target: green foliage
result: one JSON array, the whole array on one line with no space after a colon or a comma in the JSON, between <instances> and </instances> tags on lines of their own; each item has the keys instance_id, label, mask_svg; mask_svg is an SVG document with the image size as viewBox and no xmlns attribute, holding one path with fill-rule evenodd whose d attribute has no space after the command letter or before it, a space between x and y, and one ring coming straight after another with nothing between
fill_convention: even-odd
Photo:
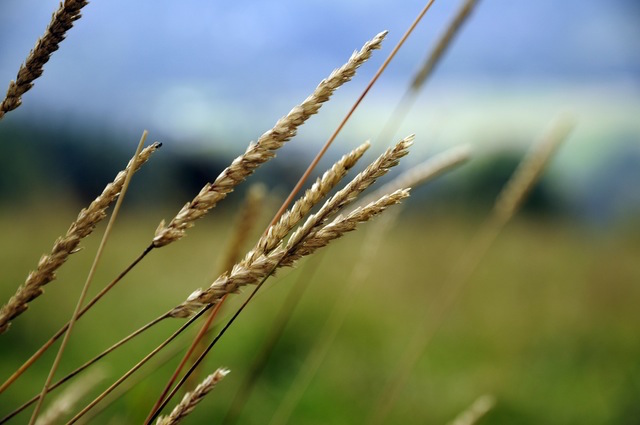
<instances>
[{"instance_id":1,"label":"green foliage","mask_svg":"<svg viewBox=\"0 0 640 425\"><path fill-rule=\"evenodd\" d=\"M640 380L637 309L640 247L639 235L627 232L607 239L571 229L558 222L522 219L510 225L489 254L421 360L390 419L392 423L414 422L417 418L426 423L445 423L483 394L494 394L498 405L481 424L534 423L633 423ZM291 420L295 423L361 423L392 373L413 332L413 324L436 303L439 287L444 283L478 224L457 217L430 216L408 218L388 236L370 270L371 275L320 371ZM229 228L227 219L216 214L202 221L186 240L155 253L105 299L105 303L80 322L61 373L87 359L138 326L180 301L194 289L209 282ZM363 236L355 234L328 250L318 273L296 311L241 418L241 423L262 424L270 417L306 355L359 251ZM280 303L299 273L306 273L303 267L273 279L212 353L203 370L207 372L223 365L233 370L185 423L219 422L263 339ZM76 298L68 296L81 286L97 238L89 238L86 251L76 254L39 300L2 337L0 375L5 377L64 321ZM51 215L51 211L28 212L20 218L6 211L0 219L0 233L30 235L30 244L14 244L15 238L3 239L0 253L11 266L4 274L6 282L0 289L0 297L7 298L74 213ZM145 216L126 216L117 225L95 284L101 286L150 240L155 223ZM145 368L154 373L92 423L115 421L140 422L178 360L177 356L165 366ZM103 363L112 381L179 324L172 320ZM51 360L48 356L2 396L0 415L38 391ZM242 297L234 296L223 317L234 311ZM33 232L33 222L48 230ZM177 345L184 347L192 338L187 336Z\"/></svg>"}]
</instances>

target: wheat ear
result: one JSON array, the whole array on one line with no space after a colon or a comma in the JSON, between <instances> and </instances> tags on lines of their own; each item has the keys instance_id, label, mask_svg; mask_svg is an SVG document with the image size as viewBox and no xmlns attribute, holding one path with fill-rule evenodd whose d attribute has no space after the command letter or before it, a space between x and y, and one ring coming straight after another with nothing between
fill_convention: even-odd
<instances>
[{"instance_id":1,"label":"wheat ear","mask_svg":"<svg viewBox=\"0 0 640 425\"><path fill-rule=\"evenodd\" d=\"M320 177L316 181L294 205L280 217L279 221L274 225L269 227L266 233L260 239L256 245L245 257L243 262L248 265L261 255L267 254L273 250L301 219L305 217L314 206L335 187L346 174L358 161L370 146L370 143L367 141L349 153L345 155Z\"/></svg>"},{"instance_id":2,"label":"wheat ear","mask_svg":"<svg viewBox=\"0 0 640 425\"><path fill-rule=\"evenodd\" d=\"M306 191L304 196L295 203L289 211L285 212L277 223L269 227L265 233L241 261L234 265L231 271L220 276L216 281L217 282L240 270L248 270L255 266L259 259L267 256L278 246L282 245L282 240L314 205L332 189L363 154L369 146L367 142L341 158L333 167L323 174L310 189ZM174 317L188 317L210 302L204 301L210 297L215 281L208 290L203 291L199 289L192 293L186 301L172 310L170 314ZM216 297L216 301L225 295L218 291ZM272 260L272 264L277 264L277 260Z\"/></svg>"},{"instance_id":3,"label":"wheat ear","mask_svg":"<svg viewBox=\"0 0 640 425\"><path fill-rule=\"evenodd\" d=\"M81 17L81 9L88 4L88 1L82 0L67 0L63 3L61 3L58 9L53 15L44 35L36 42L35 46L30 52L25 62L20 67L15 81L10 82L5 98L0 106L0 121L6 113L19 107L22 102L22 95L33 87L33 82L42 75L44 66L48 61L53 52L57 50L59 45L66 36L66 32L72 28L74 22Z\"/></svg>"},{"instance_id":4,"label":"wheat ear","mask_svg":"<svg viewBox=\"0 0 640 425\"><path fill-rule=\"evenodd\" d=\"M357 208L346 216L340 215L331 222L323 227L312 236L305 239L290 253L283 258L282 265L287 266L292 265L301 258L311 254L318 249L327 245L332 241L355 229L359 223L365 222L379 214L392 205L398 204L402 200L408 197L410 189L400 189L390 194L382 196L381 198L363 207Z\"/></svg>"},{"instance_id":5,"label":"wheat ear","mask_svg":"<svg viewBox=\"0 0 640 425\"><path fill-rule=\"evenodd\" d=\"M64 336L45 382L39 399L32 414L29 425L35 425L38 415L56 371L59 366L61 360L76 322L94 276L98 265L101 259L118 214L134 173L134 168L130 168L127 172L123 186L114 207L110 218L104 231L103 236L97 250L93 261L73 312ZM142 150L146 140L148 133L145 129L138 144L134 155L132 159L135 162Z\"/></svg>"},{"instance_id":6,"label":"wheat ear","mask_svg":"<svg viewBox=\"0 0 640 425\"><path fill-rule=\"evenodd\" d=\"M109 183L98 197L86 208L81 211L64 236L57 239L50 253L40 259L37 269L29 274L25 282L2 308L0 312L0 333L6 331L10 325L10 321L25 311L28 307L28 303L39 296L44 292L43 286L52 281L56 278L56 270L64 264L70 255L78 251L79 242L91 233L99 222L106 217L106 210L117 197L123 186L128 171L132 166L136 172L162 144L154 143L144 149L136 160L131 160L125 169L117 174L113 182Z\"/></svg>"},{"instance_id":7,"label":"wheat ear","mask_svg":"<svg viewBox=\"0 0 640 425\"><path fill-rule=\"evenodd\" d=\"M194 221L202 217L240 183L246 179L259 166L275 156L274 152L295 136L298 128L311 116L318 112L323 103L329 100L334 91L353 77L357 68L370 58L373 51L380 48L386 32L379 34L364 45L360 51L354 53L346 64L332 72L330 76L319 84L313 93L299 105L295 107L284 117L277 122L274 128L263 134L256 143L249 146L244 154L235 159L217 178L213 183L206 184L191 202L187 203L166 227L163 221L156 231L153 243L156 247L164 246L183 237L187 229L194 225Z\"/></svg>"},{"instance_id":8,"label":"wheat ear","mask_svg":"<svg viewBox=\"0 0 640 425\"><path fill-rule=\"evenodd\" d=\"M284 249L281 244L270 255L279 260L267 265L267 270L257 277L257 286L225 325L214 339L200 355L196 361L165 398L163 394L159 400L158 405L153 407L144 424L149 424L162 410L181 387L206 356L252 299L268 277L274 273L277 268L284 264L293 265L296 259L313 252L314 249L308 250L303 254L296 252L296 248L302 248L301 244L291 249ZM408 190L401 191L384 197L374 204L358 210L346 218L340 217L329 226L333 228L327 232L317 232L322 236L315 236L326 240L325 242L314 242L313 246L317 248L327 245L332 240L341 236L346 232L354 229L357 223L367 221L381 212L389 206L408 196ZM277 252L282 250L282 254Z\"/></svg>"},{"instance_id":9,"label":"wheat ear","mask_svg":"<svg viewBox=\"0 0 640 425\"><path fill-rule=\"evenodd\" d=\"M195 409L196 405L230 372L226 369L220 368L210 375L192 391L186 394L185 395L182 400L173 410L170 415L158 418L156 425L173 425L177 424Z\"/></svg>"},{"instance_id":10,"label":"wheat ear","mask_svg":"<svg viewBox=\"0 0 640 425\"><path fill-rule=\"evenodd\" d=\"M454 168L467 161L470 156L471 150L468 144L451 148L417 165L412 167L391 181L377 189L376 191L360 199L355 206L362 206L374 201L384 195L405 187L410 187L414 188L423 184Z\"/></svg>"},{"instance_id":11,"label":"wheat ear","mask_svg":"<svg viewBox=\"0 0 640 425\"><path fill-rule=\"evenodd\" d=\"M343 157L312 186L301 199L297 201L291 209L281 216L279 221L274 226L269 226L254 248L246 256L241 264L249 264L257 259L258 255L266 255L281 242L282 238L307 214L309 210L339 182L349 169L353 167L369 146L368 142ZM164 398L167 394L191 355L195 352L196 347L211 324L222 305L224 299L221 299L204 324L166 385L161 395L153 407L146 423L151 422L151 417L162 403ZM224 271L229 271L237 261ZM179 314L189 314L187 309ZM196 374L192 373L191 380Z\"/></svg>"},{"instance_id":12,"label":"wheat ear","mask_svg":"<svg viewBox=\"0 0 640 425\"><path fill-rule=\"evenodd\" d=\"M370 186L380 177L387 173L389 169L397 165L400 159L408 154L408 149L413 143L414 139L414 135L410 135L399 142L392 148L390 148L363 171L356 176L352 181L327 201L317 213L309 217L304 224L295 231L287 242L287 247L291 247L298 244L303 239L317 230L325 221L329 217L351 202L361 193Z\"/></svg>"},{"instance_id":13,"label":"wheat ear","mask_svg":"<svg viewBox=\"0 0 640 425\"><path fill-rule=\"evenodd\" d=\"M231 270L236 263L241 260L244 247L257 222L258 217L263 205L266 192L266 187L262 183L258 183L251 186L247 192L244 202L240 209L238 218L234 229L232 238L226 251L222 265L221 270L223 272ZM194 341L184 355L181 363L185 363L191 359L195 360L195 353L206 349L206 344L203 338L206 333L210 328L215 318L216 309L212 309L209 313L208 317L203 324ZM199 380L199 373L194 372L185 386L191 388L196 386Z\"/></svg>"},{"instance_id":14,"label":"wheat ear","mask_svg":"<svg viewBox=\"0 0 640 425\"><path fill-rule=\"evenodd\" d=\"M277 248L267 251L261 251L260 246L271 246L274 242L264 243L260 241L252 251L248 253L244 260L234 266L230 273L223 274L205 290L197 289L181 304L173 309L170 314L173 317L188 317L208 304L214 304L227 294L236 292L241 286L258 283L274 270L294 248L314 232L318 231L326 219L356 197L358 193L370 186L376 179L387 172L389 168L396 165L401 157L406 155L414 137L410 136L400 142L393 148L388 150L362 172L355 177L347 186L338 192L323 205L317 213L309 217L306 222L295 231L285 245L280 241L275 242ZM277 223L268 230L266 235L273 235L280 234L279 225L290 229L296 224L285 220ZM300 202L307 202L305 195ZM293 265L290 261L287 265Z\"/></svg>"}]
</instances>

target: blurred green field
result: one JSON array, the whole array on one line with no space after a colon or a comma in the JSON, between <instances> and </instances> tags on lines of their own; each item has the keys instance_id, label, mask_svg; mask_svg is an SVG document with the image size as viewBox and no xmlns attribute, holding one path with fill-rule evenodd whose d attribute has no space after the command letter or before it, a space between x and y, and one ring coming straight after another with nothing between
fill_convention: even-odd
<instances>
[{"instance_id":1,"label":"blurred green field","mask_svg":"<svg viewBox=\"0 0 640 425\"><path fill-rule=\"evenodd\" d=\"M496 396L497 406L480 423L484 424L565 424L638 423L640 416L640 233L634 225L607 231L582 228L572 223L522 217L509 224L492 248L415 369L388 422L445 424L484 393ZM318 424L363 423L406 347L418 321L429 307L480 225L482 218L408 209L387 235L374 261L367 265L370 275L323 366L295 412L291 423ZM310 280L303 277L318 258L307 259L297 269L283 271L273 278L210 355L203 370L211 372L221 365L230 368L231 372L184 423L220 423L282 300L298 279L309 286L239 422L258 425L268 422L322 326L338 292L358 260L366 234L377 226L373 221L326 249L317 274ZM141 325L169 309L216 276L234 220L215 211L197 224L183 241L155 251L76 326L57 377L63 374ZM3 380L69 318L99 240L99 231L83 243L85 249L71 258L47 289L0 339L0 376ZM53 205L39 210L0 210L1 255L3 267L0 294L3 304L76 215L75 211ZM125 210L112 236L92 288L92 295L147 246L160 219L170 217L175 211L129 212ZM179 359L175 357L165 366L144 367L141 375L153 373L90 423L141 423ZM109 377L99 385L101 390L180 325L178 320L166 321L101 364ZM5 414L40 390L54 355L52 351L0 397L0 415ZM233 296L224 311L227 318L245 296ZM196 329L175 345L184 349ZM25 423L29 415L23 414L11 423ZM266 226L268 212L255 233Z\"/></svg>"}]
</instances>

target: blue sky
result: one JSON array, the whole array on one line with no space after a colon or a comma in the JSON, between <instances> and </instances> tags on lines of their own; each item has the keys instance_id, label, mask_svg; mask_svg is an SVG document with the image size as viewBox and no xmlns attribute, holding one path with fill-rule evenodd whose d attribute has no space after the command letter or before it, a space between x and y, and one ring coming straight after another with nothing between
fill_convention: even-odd
<instances>
[{"instance_id":1,"label":"blue sky","mask_svg":"<svg viewBox=\"0 0 640 425\"><path fill-rule=\"evenodd\" d=\"M416 1L320 1L224 2L190 0L181 2L159 1L118 2L93 1L85 9L84 15L47 66L46 74L30 97L32 102L60 102L71 109L109 109L132 95L144 94L183 83L200 83L219 89L221 96L247 98L271 92L270 85L296 91L315 82L374 34L384 29L390 29L386 55L424 3ZM473 81L477 79L525 83L546 80L597 82L638 82L640 71L640 12L635 0L541 0L534 2L507 0L481 0L476 13L442 66L438 79ZM4 42L0 54L0 76L5 82L14 77L18 66L43 30L58 1L26 0L4 0L0 6L0 36ZM402 84L417 66L434 37L450 17L459 2L441 0L436 3L386 76L386 82ZM79 96L95 97L94 102L80 102Z\"/></svg>"},{"instance_id":2,"label":"blue sky","mask_svg":"<svg viewBox=\"0 0 640 425\"><path fill-rule=\"evenodd\" d=\"M302 135L320 144L337 122L424 4L418 1L319 1L225 2L190 0L179 2L152 0L129 2L95 0L86 7L83 16L54 55L21 108L6 116L5 120L65 121L71 124L97 123L133 135L148 127L153 134L191 146L202 146L234 152L264 131L304 97L327 74L376 33L385 29L391 30L384 47L336 97ZM416 104L400 132L414 132L440 146L460 142L496 143L511 134L513 139L528 142L561 110L572 110L582 122L588 151L598 151L598 139L613 129L638 136L640 130L635 118L640 111L640 8L636 0L540 0L533 2L506 0L483 0ZM345 130L345 143L353 145L376 134L431 45L460 2L438 0ZM0 5L0 82L12 79L25 56L47 24L58 1L4 0Z\"/></svg>"}]
</instances>

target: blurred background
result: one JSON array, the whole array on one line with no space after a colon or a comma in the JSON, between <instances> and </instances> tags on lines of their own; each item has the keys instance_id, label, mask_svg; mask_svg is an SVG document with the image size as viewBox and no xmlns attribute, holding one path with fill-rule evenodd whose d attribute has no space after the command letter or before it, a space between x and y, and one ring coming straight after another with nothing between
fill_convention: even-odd
<instances>
[{"instance_id":1,"label":"blurred background","mask_svg":"<svg viewBox=\"0 0 640 425\"><path fill-rule=\"evenodd\" d=\"M399 224L386 237L371 268L372 279L294 418L301 423L359 423L388 377L379 375L401 354L411 335L411 325L448 276L487 214L497 194L525 152L560 112L571 113L578 125L556 155L519 216L496 243L420 364L391 417L393 422L445 423L481 394L492 393L498 401L485 423L638 423L640 391L640 316L637 311L640 292L640 6L637 0L542 0L534 2L480 0L393 137L380 141L380 133L425 57L462 2L437 1L339 136L316 174L349 149L371 138L370 160L404 135L416 132L416 143L399 168L406 169L449 147L468 143L474 151L472 161L412 194ZM134 179L113 247L100 277L109 281L147 242L161 218L167 218L282 116L309 95L318 83L379 31L390 30L383 47L285 147L249 181L266 183L271 197L256 235L405 31L424 4L417 1L216 2L188 1L90 2L19 108L0 120L0 230L3 255L0 294L4 303L83 205L95 197L127 162L143 129L165 145ZM247 183L193 230L189 238L139 268L138 279L162 289L140 311L139 325L214 276ZM54 284L0 341L3 379L70 315L79 288L97 241L87 241L87 247L63 274L70 286ZM303 300L276 353L245 412L244 423L264 423L277 405L325 318L327 308ZM200 418L221 418L268 326L289 286L301 271L289 272L253 308L209 365L227 364L238 378L199 412ZM0 88L9 84L58 5L56 1L4 0L0 6ZM329 252L318 275L305 298L333 302L331 292L349 272L365 236L352 235ZM111 411L111 424L139 420L132 408L152 396L144 391L162 383L148 383ZM3 413L39 389L47 369L45 364L11 394L0 395ZM80 330L69 366L108 345L89 328ZM109 317L107 307L93 319L113 341L132 329L130 320ZM117 306L137 309L144 289L122 289ZM142 355L153 343L136 347Z\"/></svg>"}]
</instances>

